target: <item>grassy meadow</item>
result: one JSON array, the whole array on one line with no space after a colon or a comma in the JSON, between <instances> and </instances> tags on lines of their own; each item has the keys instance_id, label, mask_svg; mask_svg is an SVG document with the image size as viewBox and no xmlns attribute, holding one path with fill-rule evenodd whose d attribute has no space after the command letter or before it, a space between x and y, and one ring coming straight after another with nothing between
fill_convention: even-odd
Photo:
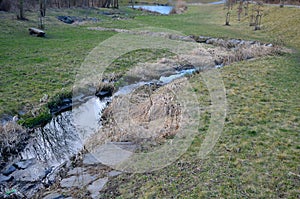
<instances>
[{"instance_id":1,"label":"grassy meadow","mask_svg":"<svg viewBox=\"0 0 300 199\"><path fill-rule=\"evenodd\" d=\"M293 53L287 53L277 56L270 56L231 64L220 69L226 89L228 107L224 130L213 150L205 159L199 159L196 155L206 134L208 124L199 129L199 133L187 152L177 161L161 170L144 174L121 174L108 183L102 193L102 198L258 198L300 198L300 163L299 159L300 149L300 106L299 102L300 92L299 76L300 72L300 8L264 7L264 15L262 19L262 30L253 32L253 27L249 27L249 17L243 17L239 23L234 11L232 15L231 26L224 26L226 12L221 5L203 5L201 6L189 6L186 14L163 16L134 11L122 6L119 15L128 18L124 20L117 20L107 16L98 14L98 9L85 10L81 9L49 10L46 19L46 38L39 38L28 35L27 28L37 26L37 12L25 12L28 21L17 21L14 13L0 13L0 94L0 115L12 115L38 107L44 94L54 97L58 93L69 92L74 81L77 69L90 51L98 44L116 33L107 31L90 31L87 27L99 26L103 27L129 29L152 26L180 31L188 35L199 35L226 38L234 38L269 42L292 49ZM54 17L64 15L98 18L100 22L78 25L63 24ZM204 82L198 74L191 78L192 84L204 105L209 105L209 100ZM208 121L210 116L207 112L201 120Z\"/></svg>"}]
</instances>

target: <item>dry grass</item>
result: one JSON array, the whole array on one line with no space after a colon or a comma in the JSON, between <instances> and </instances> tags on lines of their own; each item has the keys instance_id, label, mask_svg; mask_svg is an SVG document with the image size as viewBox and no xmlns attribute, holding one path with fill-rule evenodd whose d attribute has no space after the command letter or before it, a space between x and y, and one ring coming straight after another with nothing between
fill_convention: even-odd
<instances>
[{"instance_id":1,"label":"dry grass","mask_svg":"<svg viewBox=\"0 0 300 199\"><path fill-rule=\"evenodd\" d=\"M114 179L110 183L102 193L101 198L110 198L119 196L123 198L132 198L140 196L147 198L167 198L175 196L179 198L299 198L299 192L299 151L299 115L300 111L297 101L299 97L299 85L296 78L299 71L296 59L288 55L279 57L273 56L235 63L224 67L221 71L226 89L228 104L228 111L224 129L220 138L214 149L205 160L197 158L197 154L206 135L210 117L209 113L202 114L201 118L205 120L204 126L200 126L198 136L184 156L164 169L150 173L121 175ZM196 75L190 80L195 89L191 92L196 92L203 107L210 105L209 94L200 75Z\"/></svg>"},{"instance_id":2,"label":"dry grass","mask_svg":"<svg viewBox=\"0 0 300 199\"><path fill-rule=\"evenodd\" d=\"M0 126L0 136L1 134L0 141L0 158L2 155L1 161L6 161L8 156L9 157L14 154L17 154L19 151L23 146L22 145L26 140L26 138L28 135L26 131L23 127L19 125L14 122L9 122L4 125L5 126Z\"/></svg>"},{"instance_id":3,"label":"dry grass","mask_svg":"<svg viewBox=\"0 0 300 199\"><path fill-rule=\"evenodd\" d=\"M175 88L180 89L185 84L183 80L177 81L162 87L151 86L146 85L138 88L129 96L117 96L103 113L103 128L101 128L97 134L87 141L86 146L90 150L102 143L116 141L129 141L139 143L144 140L153 141L160 143L170 136L174 136L180 125L181 106L177 99Z\"/></svg>"},{"instance_id":4,"label":"dry grass","mask_svg":"<svg viewBox=\"0 0 300 199\"><path fill-rule=\"evenodd\" d=\"M270 7L266 7L264 11L263 20L263 27L262 32L265 33L270 34L270 38L276 42L280 44L284 44L290 46L297 47L295 48L300 49L300 39L299 41L300 35L299 27L300 21L300 9L298 8L288 8Z\"/></svg>"},{"instance_id":5,"label":"dry grass","mask_svg":"<svg viewBox=\"0 0 300 199\"><path fill-rule=\"evenodd\" d=\"M188 7L187 8L187 3L185 1L181 0L177 0L175 3L175 5L171 12L169 13L172 14L181 14L186 11Z\"/></svg>"}]
</instances>

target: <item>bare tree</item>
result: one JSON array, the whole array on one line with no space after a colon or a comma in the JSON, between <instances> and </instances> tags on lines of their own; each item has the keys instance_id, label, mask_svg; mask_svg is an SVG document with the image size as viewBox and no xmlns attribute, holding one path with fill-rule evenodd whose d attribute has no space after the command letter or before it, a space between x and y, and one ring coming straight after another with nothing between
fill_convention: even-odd
<instances>
[{"instance_id":1,"label":"bare tree","mask_svg":"<svg viewBox=\"0 0 300 199\"><path fill-rule=\"evenodd\" d=\"M227 8L226 18L225 25L229 26L230 24L230 17L232 6L232 0L226 0L225 5L225 10Z\"/></svg>"},{"instance_id":2,"label":"bare tree","mask_svg":"<svg viewBox=\"0 0 300 199\"><path fill-rule=\"evenodd\" d=\"M242 10L243 6L243 2L244 1L240 0L238 8L238 21L240 21L241 15L243 8Z\"/></svg>"},{"instance_id":3,"label":"bare tree","mask_svg":"<svg viewBox=\"0 0 300 199\"><path fill-rule=\"evenodd\" d=\"M248 16L249 2L250 1L246 0L244 3L245 16Z\"/></svg>"},{"instance_id":4,"label":"bare tree","mask_svg":"<svg viewBox=\"0 0 300 199\"><path fill-rule=\"evenodd\" d=\"M45 28L44 25L44 18L46 14L46 0L39 0L39 8L40 6L39 15L39 28L43 29Z\"/></svg>"},{"instance_id":5,"label":"bare tree","mask_svg":"<svg viewBox=\"0 0 300 199\"><path fill-rule=\"evenodd\" d=\"M256 25L255 24L255 17L254 16L255 6L252 5L252 7L251 12L249 25L252 26Z\"/></svg>"},{"instance_id":6,"label":"bare tree","mask_svg":"<svg viewBox=\"0 0 300 199\"><path fill-rule=\"evenodd\" d=\"M255 22L255 26L254 30L260 30L261 28L261 22L263 7L263 2L257 2L256 11L255 9L256 13Z\"/></svg>"},{"instance_id":7,"label":"bare tree","mask_svg":"<svg viewBox=\"0 0 300 199\"><path fill-rule=\"evenodd\" d=\"M24 0L19 0L19 15L17 17L18 19L23 20L25 19L24 14Z\"/></svg>"}]
</instances>

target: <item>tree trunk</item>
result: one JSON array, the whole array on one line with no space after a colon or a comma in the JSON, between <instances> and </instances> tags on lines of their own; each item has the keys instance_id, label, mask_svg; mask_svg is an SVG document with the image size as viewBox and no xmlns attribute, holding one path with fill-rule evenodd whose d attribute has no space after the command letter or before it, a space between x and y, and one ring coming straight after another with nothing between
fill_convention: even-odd
<instances>
[{"instance_id":1,"label":"tree trunk","mask_svg":"<svg viewBox=\"0 0 300 199\"><path fill-rule=\"evenodd\" d=\"M23 20L24 18L24 0L19 0L19 14L18 19Z\"/></svg>"},{"instance_id":2,"label":"tree trunk","mask_svg":"<svg viewBox=\"0 0 300 199\"><path fill-rule=\"evenodd\" d=\"M245 16L247 16L248 15L249 3L250 2L246 1L244 9L245 9Z\"/></svg>"},{"instance_id":3,"label":"tree trunk","mask_svg":"<svg viewBox=\"0 0 300 199\"><path fill-rule=\"evenodd\" d=\"M132 8L133 10L134 6L134 0L131 0Z\"/></svg>"},{"instance_id":4,"label":"tree trunk","mask_svg":"<svg viewBox=\"0 0 300 199\"><path fill-rule=\"evenodd\" d=\"M229 25L230 19L230 11L228 11L226 15L226 21L225 25L229 26L230 24Z\"/></svg>"},{"instance_id":5,"label":"tree trunk","mask_svg":"<svg viewBox=\"0 0 300 199\"><path fill-rule=\"evenodd\" d=\"M259 14L257 14L255 22L255 29L253 30L260 30L261 29L260 24L261 26L261 15Z\"/></svg>"},{"instance_id":6,"label":"tree trunk","mask_svg":"<svg viewBox=\"0 0 300 199\"><path fill-rule=\"evenodd\" d=\"M44 25L44 18L46 14L46 0L39 0L40 9L39 22L39 27L40 29L44 29L45 28Z\"/></svg>"},{"instance_id":7,"label":"tree trunk","mask_svg":"<svg viewBox=\"0 0 300 199\"><path fill-rule=\"evenodd\" d=\"M238 21L240 21L242 10L243 1L240 1L238 9Z\"/></svg>"}]
</instances>

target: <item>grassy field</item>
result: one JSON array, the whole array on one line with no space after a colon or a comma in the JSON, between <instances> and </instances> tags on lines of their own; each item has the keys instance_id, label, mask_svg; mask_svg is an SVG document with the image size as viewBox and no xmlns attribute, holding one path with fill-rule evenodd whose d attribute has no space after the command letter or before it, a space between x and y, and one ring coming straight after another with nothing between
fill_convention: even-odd
<instances>
[{"instance_id":1,"label":"grassy field","mask_svg":"<svg viewBox=\"0 0 300 199\"><path fill-rule=\"evenodd\" d=\"M228 111L225 126L219 141L206 159L198 159L196 155L206 134L207 125L199 130L199 134L186 154L177 161L163 169L152 173L142 174L123 174L113 179L106 187L103 193L103 197L132 198L136 197L147 198L263 198L300 198L300 170L299 166L300 142L300 106L298 101L300 94L299 76L300 72L299 62L300 46L300 9L290 8L265 7L261 31L253 31L253 27L249 27L247 18L243 17L240 23L233 12L231 26L224 26L225 20L225 12L222 5L216 6L204 6L190 6L187 12L181 15L159 16L121 8L121 12L128 12L130 19L126 20L115 20L108 16L96 14L100 10L51 10L46 20L47 38L38 38L29 36L26 28L37 25L36 13L25 13L30 21L19 21L12 19L14 14L0 13L0 78L1 97L0 102L0 115L8 114L13 115L22 110L29 110L38 105L41 97L47 93L51 98L57 93L70 90L78 68L85 57L97 44L115 34L110 32L89 31L86 27L97 26L130 29L151 26L171 29L189 34L228 38L253 39L283 45L293 49L296 53L277 56L272 56L233 64L220 69L226 89L228 104ZM63 24L56 19L58 15L84 16L96 17L101 20L97 23L90 23L79 26ZM199 76L194 76L191 81L197 93L206 92L205 85ZM202 95L201 101L208 103L208 95ZM206 120L210 117L208 113L201 118Z\"/></svg>"},{"instance_id":2,"label":"grassy field","mask_svg":"<svg viewBox=\"0 0 300 199\"><path fill-rule=\"evenodd\" d=\"M97 14L98 10L93 9L89 10L52 10L46 19L47 37L41 38L29 37L26 28L38 25L36 13L26 13L29 21L18 21L14 19L14 14L9 14L1 13L1 27L0 42L1 56L0 60L1 70L1 91L2 95L0 103L0 115L7 114L12 115L17 113L22 110L26 111L32 108L38 104L40 98L45 94L52 96L63 89L69 89L73 82L76 70L90 50L102 41L108 38L114 34L109 32L95 32L86 30L85 26L97 26L121 28L128 29L145 27L150 26L166 28L183 32L185 34L189 34L229 38L253 39L282 44L295 48L300 49L298 25L300 22L300 14L297 8L265 8L266 15L263 19L263 30L254 32L248 25L248 19L244 17L239 24L233 14L230 27L223 26L225 12L222 6L205 6L194 6L190 7L188 12L182 15L162 16L151 15L132 11L124 7L120 11L136 18L133 20L113 20L109 17ZM73 26L61 23L55 17L59 15L67 15L84 17L88 16L97 18L101 20L99 23L80 26Z\"/></svg>"},{"instance_id":3,"label":"grassy field","mask_svg":"<svg viewBox=\"0 0 300 199\"><path fill-rule=\"evenodd\" d=\"M298 198L300 182L299 173L299 154L300 150L299 129L300 108L298 101L300 88L297 80L300 69L296 58L288 56L270 57L258 59L254 61L237 63L224 67L221 71L227 92L228 108L227 117L221 137L211 153L204 159L198 158L197 154L206 135L209 114L204 114L201 119L206 121L204 126L200 127L198 136L185 154L172 164L160 170L151 173L141 174L126 174L116 177L104 190L101 197L106 198L173 198ZM200 76L196 76L191 79L196 93L203 93L199 99L202 106L208 106L209 98L205 85Z\"/></svg>"},{"instance_id":4,"label":"grassy field","mask_svg":"<svg viewBox=\"0 0 300 199\"><path fill-rule=\"evenodd\" d=\"M27 29L36 25L35 13L28 14L29 21L19 21L11 19L14 16L5 14L1 19L0 47L1 56L0 60L1 70L1 88L0 115L5 114L15 114L22 110L26 111L33 108L45 94L52 96L63 89L70 90L76 74L76 70L89 52L94 46L95 42L99 43L113 35L113 33L107 32L100 34L78 27L64 25L53 17L49 17L46 23L47 29L47 38L38 38L29 36Z\"/></svg>"}]
</instances>

